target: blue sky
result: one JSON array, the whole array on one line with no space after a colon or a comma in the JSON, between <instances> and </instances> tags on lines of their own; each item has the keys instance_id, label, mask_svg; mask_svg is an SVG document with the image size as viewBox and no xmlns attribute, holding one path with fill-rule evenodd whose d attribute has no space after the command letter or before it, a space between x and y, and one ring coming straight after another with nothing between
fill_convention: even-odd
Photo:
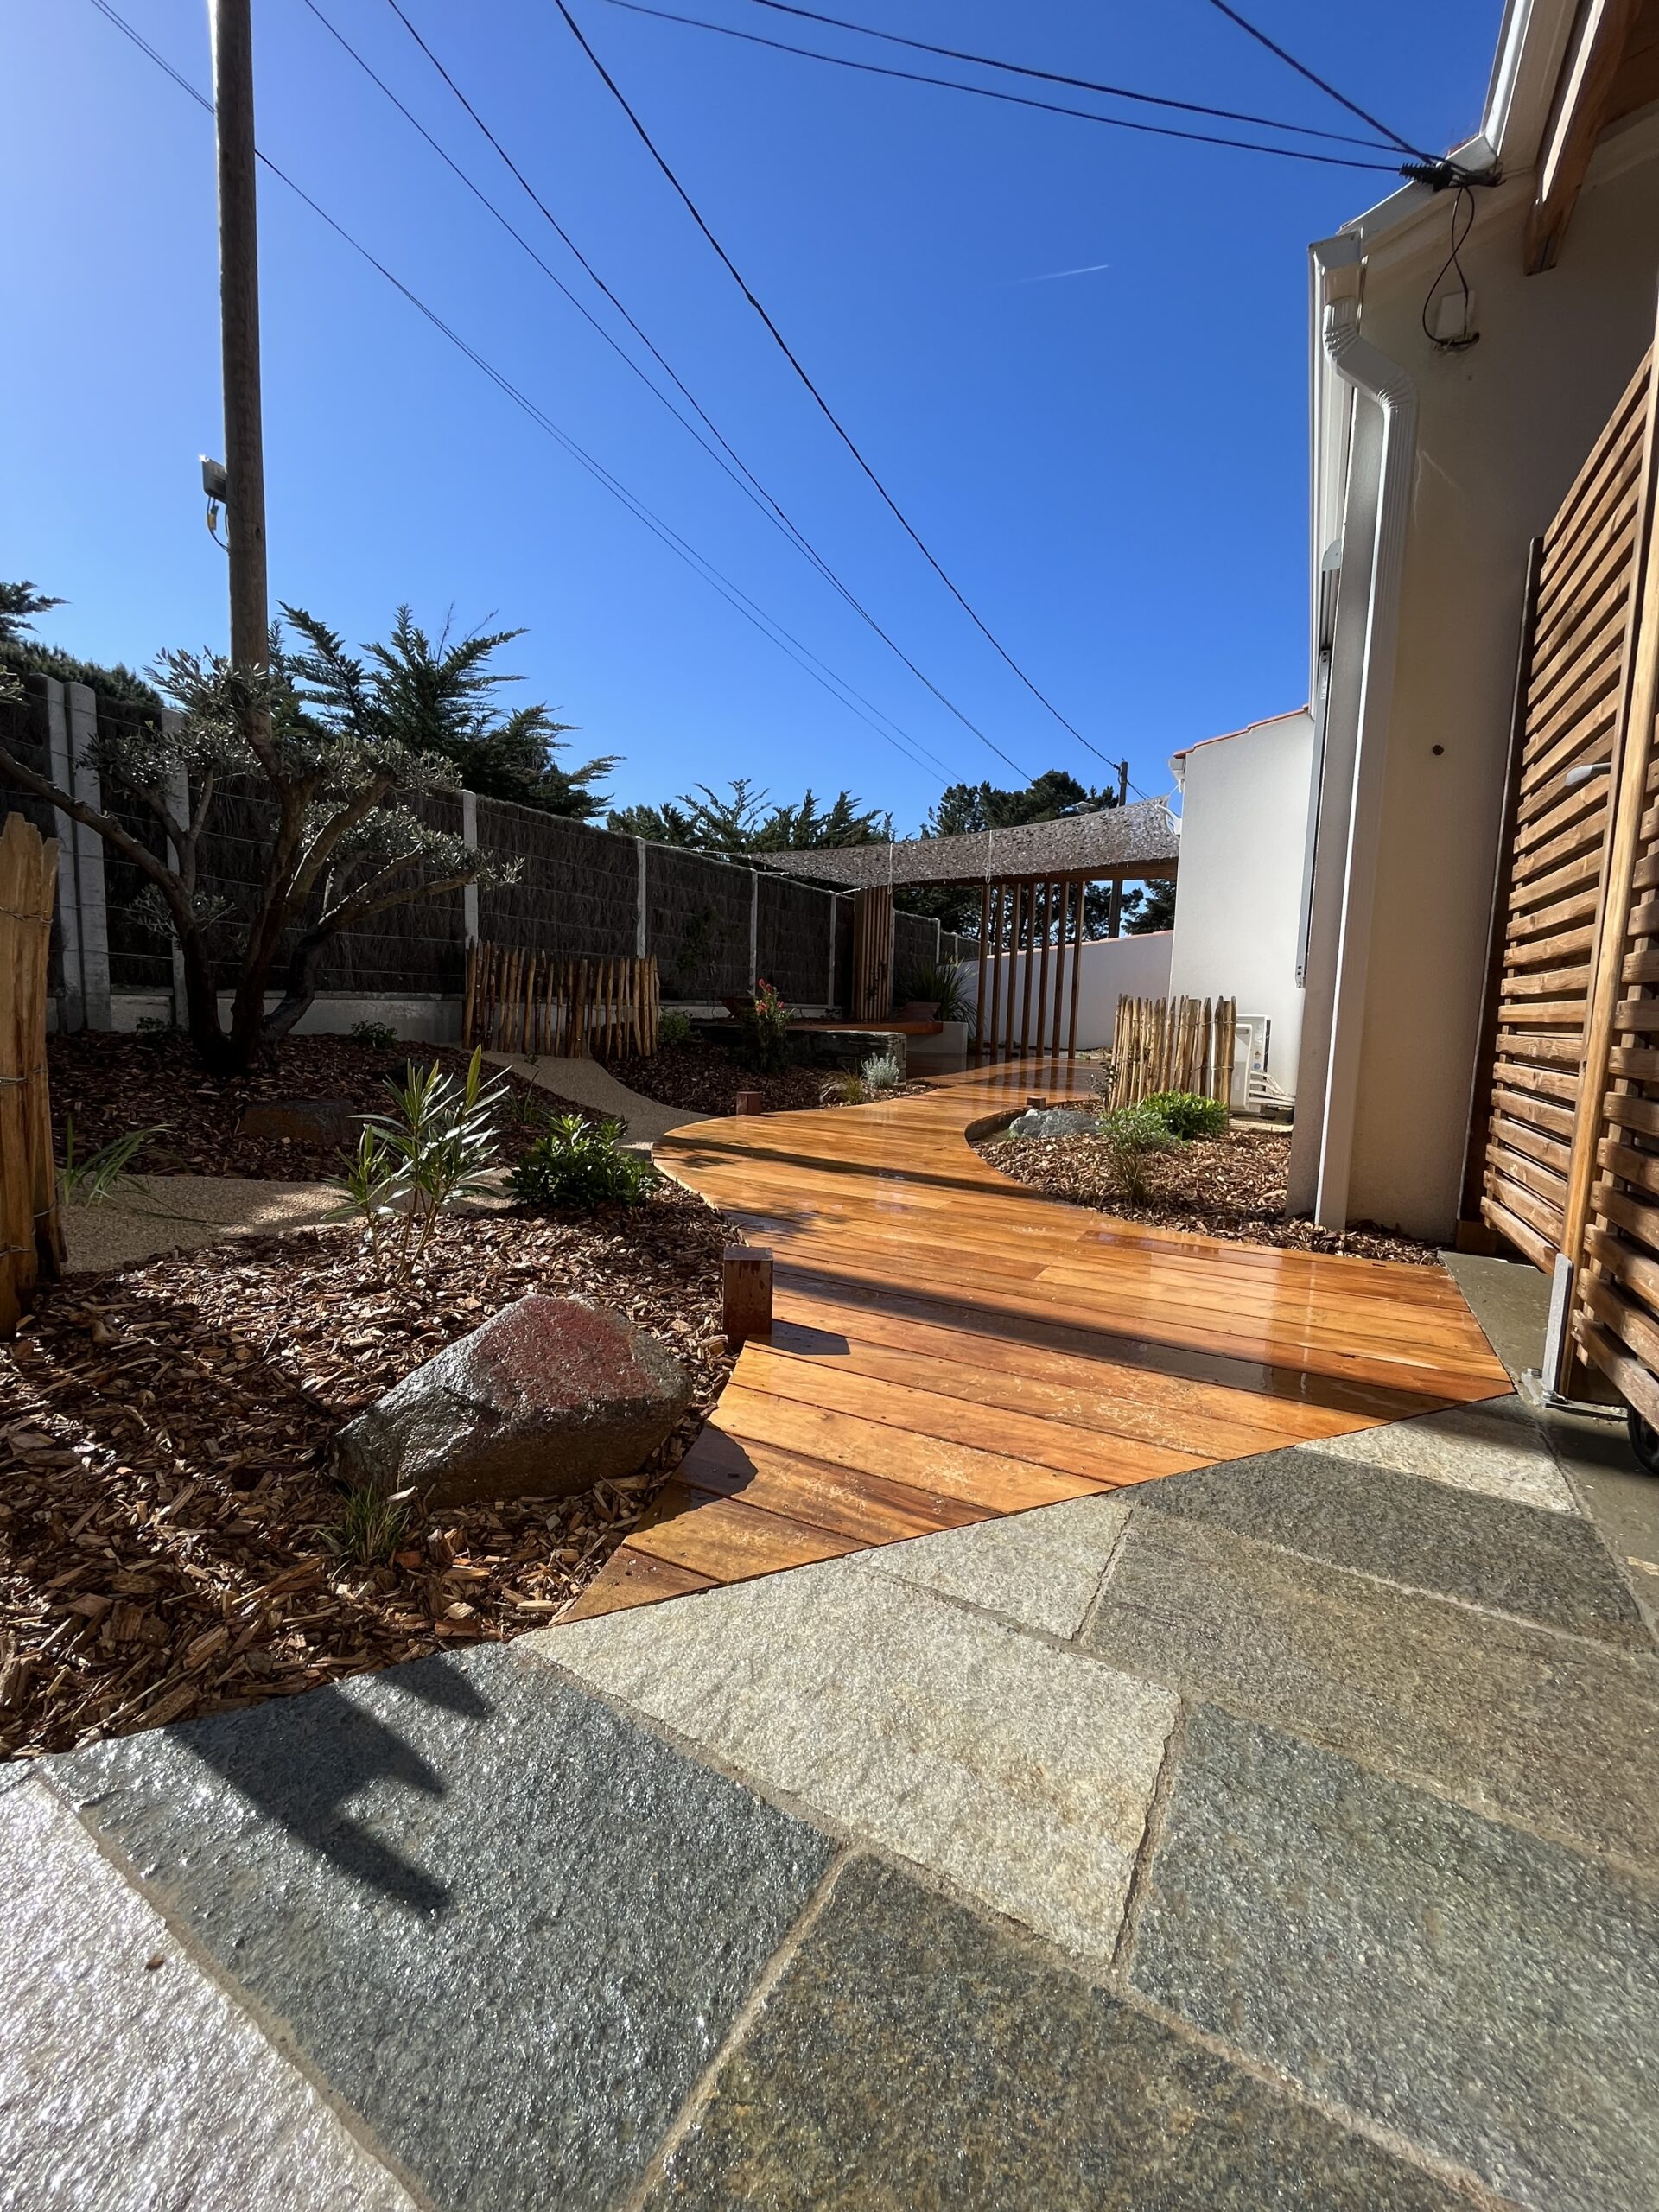
<instances>
[{"instance_id":1,"label":"blue sky","mask_svg":"<svg viewBox=\"0 0 1659 2212\"><path fill-rule=\"evenodd\" d=\"M1389 178L1161 141L807 63L583 0L572 11L841 418L975 608L1061 712L1147 792L1166 790L1173 749L1301 701L1306 682L1306 245L1384 194ZM260 185L266 444L272 591L366 639L404 598L427 623L525 625L511 661L596 751L621 753L620 802L747 774L783 797L846 785L912 828L942 782L854 716L696 576L269 176ZM221 448L211 122L84 0L9 0L9 121L0 156L14 275L10 340L0 352L0 575L28 575L70 601L41 633L91 657L142 664L160 645L223 642L224 559L205 531L196 455ZM1106 772L1025 690L933 576L765 336L547 0L404 0L407 10L531 181L759 477L911 658L1023 769ZM1012 780L709 461L334 43L304 0L254 0L260 144L545 412L951 774ZM1340 130L1345 118L1198 0L1144 7L981 0L824 0L830 12L1021 61ZM1500 0L1404 0L1389 11L1255 0L1256 20L1410 139L1438 150L1477 126ZM575 290L606 309L382 0L316 1ZM116 0L130 20L197 84L209 78L204 0ZM873 50L737 0L686 0L687 12L844 52Z\"/></svg>"}]
</instances>

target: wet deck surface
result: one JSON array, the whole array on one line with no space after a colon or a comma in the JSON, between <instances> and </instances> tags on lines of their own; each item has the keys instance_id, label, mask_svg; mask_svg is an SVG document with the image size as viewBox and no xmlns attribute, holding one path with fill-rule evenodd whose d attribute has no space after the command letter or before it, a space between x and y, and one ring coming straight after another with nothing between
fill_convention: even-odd
<instances>
[{"instance_id":1,"label":"wet deck surface","mask_svg":"<svg viewBox=\"0 0 1659 2212\"><path fill-rule=\"evenodd\" d=\"M967 1141L970 1129L1039 1096L1086 1096L1090 1070L1051 1059L941 1077L930 1093L874 1106L694 1123L661 1141L657 1159L777 1255L774 1333L746 1347L714 1416L654 1511L573 1610L582 1618L1413 1415L1503 1393L1508 1380L1454 1283L1441 1270L1241 1245L1122 1224L1033 1192L985 1164Z\"/></svg>"}]
</instances>

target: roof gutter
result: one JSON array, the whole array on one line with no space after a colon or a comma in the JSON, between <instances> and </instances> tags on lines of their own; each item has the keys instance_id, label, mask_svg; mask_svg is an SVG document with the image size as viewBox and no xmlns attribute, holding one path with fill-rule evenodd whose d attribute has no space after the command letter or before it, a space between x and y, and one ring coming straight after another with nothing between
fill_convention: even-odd
<instances>
[{"instance_id":1,"label":"roof gutter","mask_svg":"<svg viewBox=\"0 0 1659 2212\"><path fill-rule=\"evenodd\" d=\"M1358 237L1345 235L1319 243L1313 251L1321 281L1323 350L1338 376L1375 404L1381 415L1381 437L1376 447L1374 530L1351 747L1352 772L1341 861L1335 966L1314 1213L1321 1227L1346 1226L1385 769L1399 623L1399 607L1416 445L1417 394L1410 374L1360 334L1362 249ZM1356 488L1351 478L1345 509L1353 514Z\"/></svg>"}]
</instances>

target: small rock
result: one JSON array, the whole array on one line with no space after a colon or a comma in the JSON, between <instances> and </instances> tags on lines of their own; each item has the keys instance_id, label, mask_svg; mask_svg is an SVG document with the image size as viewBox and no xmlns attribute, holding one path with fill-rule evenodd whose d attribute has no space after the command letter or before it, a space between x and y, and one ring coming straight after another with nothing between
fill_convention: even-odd
<instances>
[{"instance_id":1,"label":"small rock","mask_svg":"<svg viewBox=\"0 0 1659 2212\"><path fill-rule=\"evenodd\" d=\"M1050 1138L1098 1133L1100 1115L1098 1109L1071 1108L1027 1109L1009 1123L1006 1134L1012 1138Z\"/></svg>"},{"instance_id":2,"label":"small rock","mask_svg":"<svg viewBox=\"0 0 1659 2212\"><path fill-rule=\"evenodd\" d=\"M349 1100L281 1098L255 1102L245 1109L238 1125L238 1135L321 1147L356 1149L362 1116Z\"/></svg>"},{"instance_id":3,"label":"small rock","mask_svg":"<svg viewBox=\"0 0 1659 2212\"><path fill-rule=\"evenodd\" d=\"M508 1497L563 1497L632 1473L670 1433L693 1397L692 1378L656 1338L607 1311L573 1300L533 1294L518 1300L405 1376L374 1405L344 1427L335 1440L335 1470L352 1485L419 1489L429 1505L451 1505Z\"/></svg>"}]
</instances>

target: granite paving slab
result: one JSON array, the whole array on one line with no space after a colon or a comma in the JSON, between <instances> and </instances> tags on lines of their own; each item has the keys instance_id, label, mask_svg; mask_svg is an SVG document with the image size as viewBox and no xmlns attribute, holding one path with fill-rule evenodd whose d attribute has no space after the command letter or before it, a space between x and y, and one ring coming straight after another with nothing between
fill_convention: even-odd
<instances>
[{"instance_id":1,"label":"granite paving slab","mask_svg":"<svg viewBox=\"0 0 1659 2212\"><path fill-rule=\"evenodd\" d=\"M302 2207L305 2212L414 2212L406 2191L353 2135L303 2073L275 2049L240 2005L194 1963L160 1916L107 1862L72 1812L33 1779L0 1805L0 2204L10 2212L242 2212L251 2205Z\"/></svg>"},{"instance_id":2,"label":"granite paving slab","mask_svg":"<svg viewBox=\"0 0 1659 2212\"><path fill-rule=\"evenodd\" d=\"M1126 1497L1104 1496L1074 1500L876 1548L860 1556L865 1567L961 1599L1065 1638L1077 1635L1128 1519L1131 1502Z\"/></svg>"},{"instance_id":3,"label":"granite paving slab","mask_svg":"<svg viewBox=\"0 0 1659 2212\"><path fill-rule=\"evenodd\" d=\"M1645 1626L1624 1581L1594 1530L1582 1517L1464 1491L1381 1465L1299 1446L1173 1477L1147 1491L1145 1510L1204 1521L1301 1554L1433 1593L1491 1607L1575 1633L1643 1650L1652 1649Z\"/></svg>"},{"instance_id":4,"label":"granite paving slab","mask_svg":"<svg viewBox=\"0 0 1659 2212\"><path fill-rule=\"evenodd\" d=\"M723 2066L709 2104L645 2199L647 2212L732 2212L737 2206L792 2212L1446 2212L1464 2200L1438 2181L1044 1960L1027 1946L891 1869L859 1859L842 1873L830 1903L749 2033Z\"/></svg>"},{"instance_id":5,"label":"granite paving slab","mask_svg":"<svg viewBox=\"0 0 1659 2212\"><path fill-rule=\"evenodd\" d=\"M1659 2199L1659 1888L1362 1769L1346 1759L1211 1707L1190 1721L1129 1968L1133 1986L1198 2026L1477 2173L1509 2199L1551 2212L1648 2212Z\"/></svg>"},{"instance_id":6,"label":"granite paving slab","mask_svg":"<svg viewBox=\"0 0 1659 2212\"><path fill-rule=\"evenodd\" d=\"M1071 1950L1109 1955L1176 1702L1170 1693L848 1560L796 1570L676 1602L543 1630L518 1642L709 1750L745 1775L943 1876Z\"/></svg>"},{"instance_id":7,"label":"granite paving slab","mask_svg":"<svg viewBox=\"0 0 1659 2212\"><path fill-rule=\"evenodd\" d=\"M691 1760L536 1664L496 1646L416 1663L239 1713L94 1747L52 1763L53 1778L253 1998L289 2024L303 2050L437 2205L480 2212L546 2207L553 2181L562 2212L609 2204L631 2184L832 1859L824 1836Z\"/></svg>"},{"instance_id":8,"label":"granite paving slab","mask_svg":"<svg viewBox=\"0 0 1659 2212\"><path fill-rule=\"evenodd\" d=\"M1082 1641L1109 1661L1201 1697L1212 1698L1406 1777L1425 1778L1479 1811L1503 1815L1643 1866L1659 1867L1659 1665L1650 1659L1386 1585L1173 1513L1136 1513Z\"/></svg>"},{"instance_id":9,"label":"granite paving slab","mask_svg":"<svg viewBox=\"0 0 1659 2212\"><path fill-rule=\"evenodd\" d=\"M1511 1395L1466 1404L1327 1440L1306 1449L1419 1476L1455 1488L1567 1515L1579 1510L1572 1491L1529 1409L1518 1397Z\"/></svg>"}]
</instances>

